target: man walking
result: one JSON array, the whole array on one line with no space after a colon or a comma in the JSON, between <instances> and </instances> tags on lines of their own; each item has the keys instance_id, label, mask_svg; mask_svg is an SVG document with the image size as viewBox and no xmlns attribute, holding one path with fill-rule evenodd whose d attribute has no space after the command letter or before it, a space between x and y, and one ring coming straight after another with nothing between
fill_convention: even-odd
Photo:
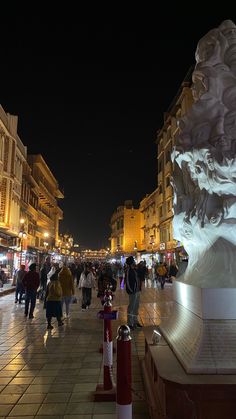
<instances>
[{"instance_id":1,"label":"man walking","mask_svg":"<svg viewBox=\"0 0 236 419\"><path fill-rule=\"evenodd\" d=\"M20 269L16 271L16 286L15 299L15 303L19 302L19 304L21 304L22 298L22 296L24 292L23 279L26 274L25 267L25 265L20 265ZM18 294L19 296L19 300L18 299Z\"/></svg>"},{"instance_id":2,"label":"man walking","mask_svg":"<svg viewBox=\"0 0 236 419\"><path fill-rule=\"evenodd\" d=\"M138 327L143 327L138 321L138 315L140 296L140 286L139 279L137 274L135 261L132 255L126 259L126 263L127 267L125 278L126 287L126 291L129 297L129 303L127 311L127 315L128 325L132 331L133 330Z\"/></svg>"},{"instance_id":3,"label":"man walking","mask_svg":"<svg viewBox=\"0 0 236 419\"><path fill-rule=\"evenodd\" d=\"M32 319L34 318L33 314L36 302L37 291L40 282L39 275L36 271L36 263L32 263L29 267L29 272L27 272L23 279L23 285L26 291L25 304L25 317L28 317L29 305L30 303L30 307L29 318Z\"/></svg>"}]
</instances>

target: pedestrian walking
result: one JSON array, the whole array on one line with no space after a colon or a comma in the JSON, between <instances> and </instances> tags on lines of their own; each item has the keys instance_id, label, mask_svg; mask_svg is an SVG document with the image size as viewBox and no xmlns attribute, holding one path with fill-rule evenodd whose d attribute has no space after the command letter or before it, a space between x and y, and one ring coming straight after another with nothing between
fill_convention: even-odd
<instances>
[{"instance_id":1,"label":"pedestrian walking","mask_svg":"<svg viewBox=\"0 0 236 419\"><path fill-rule=\"evenodd\" d=\"M16 302L17 304L18 300L20 305L22 301L22 297L24 293L24 290L23 279L26 274L25 267L26 266L22 264L20 267L19 271L18 269L15 275L16 286L15 297L15 304ZM19 300L18 298L19 295Z\"/></svg>"},{"instance_id":2,"label":"pedestrian walking","mask_svg":"<svg viewBox=\"0 0 236 419\"><path fill-rule=\"evenodd\" d=\"M95 277L92 271L92 267L90 266L85 266L85 270L82 272L79 283L79 289L82 289L82 311L84 311L89 308L90 304L91 304L92 292L92 288L96 289L96 284Z\"/></svg>"},{"instance_id":3,"label":"pedestrian walking","mask_svg":"<svg viewBox=\"0 0 236 419\"><path fill-rule=\"evenodd\" d=\"M65 310L66 308L65 317L69 319L70 309L70 305L72 300L72 296L74 296L75 292L74 283L74 279L72 275L71 271L68 267L64 266L63 266L60 271L58 275L58 277L62 290L62 313L63 311L63 306L65 303Z\"/></svg>"},{"instance_id":4,"label":"pedestrian walking","mask_svg":"<svg viewBox=\"0 0 236 419\"><path fill-rule=\"evenodd\" d=\"M33 315L36 303L37 290L40 282L39 275L36 271L36 263L32 263L29 267L29 270L25 275L22 281L23 285L25 289L25 317L27 317L29 312L29 318L32 319L34 318L34 315ZM29 311L29 306L30 306L30 310Z\"/></svg>"},{"instance_id":5,"label":"pedestrian walking","mask_svg":"<svg viewBox=\"0 0 236 419\"><path fill-rule=\"evenodd\" d=\"M140 298L140 285L138 275L136 269L136 265L133 256L131 256L126 259L126 263L127 267L125 277L126 291L129 297L129 303L127 311L127 317L128 325L131 330L142 326L138 321L138 314Z\"/></svg>"},{"instance_id":6,"label":"pedestrian walking","mask_svg":"<svg viewBox=\"0 0 236 419\"><path fill-rule=\"evenodd\" d=\"M53 329L53 327L51 323L53 317L57 318L58 326L62 326L63 325L62 318L62 303L61 305L62 297L62 288L60 282L58 278L58 273L56 272L50 276L50 280L47 286L45 300L46 315L47 321L48 322L47 329L49 330Z\"/></svg>"}]
</instances>

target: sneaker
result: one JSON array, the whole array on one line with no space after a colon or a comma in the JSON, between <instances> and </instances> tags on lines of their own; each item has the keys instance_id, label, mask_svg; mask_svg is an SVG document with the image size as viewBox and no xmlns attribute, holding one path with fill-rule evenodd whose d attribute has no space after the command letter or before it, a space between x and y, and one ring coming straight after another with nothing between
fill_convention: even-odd
<instances>
[{"instance_id":1,"label":"sneaker","mask_svg":"<svg viewBox=\"0 0 236 419\"><path fill-rule=\"evenodd\" d=\"M35 317L33 315L29 315L29 319L33 319Z\"/></svg>"},{"instance_id":2,"label":"sneaker","mask_svg":"<svg viewBox=\"0 0 236 419\"><path fill-rule=\"evenodd\" d=\"M16 303L19 301L16 299L15 302Z\"/></svg>"},{"instance_id":3,"label":"sneaker","mask_svg":"<svg viewBox=\"0 0 236 419\"><path fill-rule=\"evenodd\" d=\"M48 330L52 330L54 327L53 326L49 324L47 327Z\"/></svg>"},{"instance_id":4,"label":"sneaker","mask_svg":"<svg viewBox=\"0 0 236 419\"><path fill-rule=\"evenodd\" d=\"M87 310L83 308L82 309L81 311L84 312Z\"/></svg>"},{"instance_id":5,"label":"sneaker","mask_svg":"<svg viewBox=\"0 0 236 419\"><path fill-rule=\"evenodd\" d=\"M24 315L27 319L28 314L29 313L25 313Z\"/></svg>"},{"instance_id":6,"label":"sneaker","mask_svg":"<svg viewBox=\"0 0 236 419\"><path fill-rule=\"evenodd\" d=\"M89 306L86 306L86 310L90 309L89 308Z\"/></svg>"}]
</instances>

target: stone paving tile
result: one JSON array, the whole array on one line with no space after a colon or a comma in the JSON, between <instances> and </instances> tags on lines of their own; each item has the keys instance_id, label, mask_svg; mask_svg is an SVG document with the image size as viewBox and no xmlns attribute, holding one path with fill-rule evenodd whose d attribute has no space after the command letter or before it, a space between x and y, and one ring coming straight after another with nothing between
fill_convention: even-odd
<instances>
[{"instance_id":1,"label":"stone paving tile","mask_svg":"<svg viewBox=\"0 0 236 419\"><path fill-rule=\"evenodd\" d=\"M102 414L102 413L106 414L111 413L109 414L114 414L116 411L116 402L95 402L94 405L94 414Z\"/></svg>"},{"instance_id":2,"label":"stone paving tile","mask_svg":"<svg viewBox=\"0 0 236 419\"><path fill-rule=\"evenodd\" d=\"M30 416L32 415L28 416L29 415L25 416L26 415L22 416L9 416L11 415L7 416L7 418L16 419L33 419L36 417L34 416Z\"/></svg>"},{"instance_id":3,"label":"stone paving tile","mask_svg":"<svg viewBox=\"0 0 236 419\"><path fill-rule=\"evenodd\" d=\"M44 403L67 403L69 400L71 396L71 393L48 393L45 398Z\"/></svg>"},{"instance_id":4,"label":"stone paving tile","mask_svg":"<svg viewBox=\"0 0 236 419\"><path fill-rule=\"evenodd\" d=\"M21 397L20 394L0 394L0 405L3 404L15 404L19 399Z\"/></svg>"},{"instance_id":5,"label":"stone paving tile","mask_svg":"<svg viewBox=\"0 0 236 419\"><path fill-rule=\"evenodd\" d=\"M43 403L40 408L38 412L39 415L63 415L68 405L65 403L57 403L59 404L51 403Z\"/></svg>"},{"instance_id":6,"label":"stone paving tile","mask_svg":"<svg viewBox=\"0 0 236 419\"><path fill-rule=\"evenodd\" d=\"M68 403L65 414L93 414L94 404L93 402L82 402L82 401L79 403Z\"/></svg>"},{"instance_id":7,"label":"stone paving tile","mask_svg":"<svg viewBox=\"0 0 236 419\"><path fill-rule=\"evenodd\" d=\"M94 417L94 415L79 414L77 415L64 415L64 417L62 418L67 419L93 419Z\"/></svg>"},{"instance_id":8,"label":"stone paving tile","mask_svg":"<svg viewBox=\"0 0 236 419\"><path fill-rule=\"evenodd\" d=\"M40 404L17 404L11 411L9 415L9 417L14 416L22 416L35 415L37 412L40 406Z\"/></svg>"},{"instance_id":9,"label":"stone paving tile","mask_svg":"<svg viewBox=\"0 0 236 419\"><path fill-rule=\"evenodd\" d=\"M25 393L18 401L18 404L23 404L38 403L42 403L44 400L46 396L46 393L38 394Z\"/></svg>"},{"instance_id":10,"label":"stone paving tile","mask_svg":"<svg viewBox=\"0 0 236 419\"><path fill-rule=\"evenodd\" d=\"M82 391L78 393L73 393L71 394L70 403L84 401L93 401L93 392L90 392Z\"/></svg>"},{"instance_id":11,"label":"stone paving tile","mask_svg":"<svg viewBox=\"0 0 236 419\"><path fill-rule=\"evenodd\" d=\"M13 404L0 404L0 410L1 414L4 414L2 415L7 416L10 412L14 406Z\"/></svg>"},{"instance_id":12,"label":"stone paving tile","mask_svg":"<svg viewBox=\"0 0 236 419\"><path fill-rule=\"evenodd\" d=\"M103 343L103 322L96 318L97 312L102 309L100 302L94 293L91 309L82 314L80 304L71 305L71 316L60 329L54 320L55 327L50 333L46 329L45 311L40 303L36 303L35 318L31 321L24 319L24 307L14 306L14 295L8 295L1 298L0 303L0 319L1 323L0 338L0 414L7 418L62 419L76 418L83 419L112 419L116 417L115 410L116 406L114 402L98 403L93 401L94 392L98 382L103 383L103 374L102 355L99 350ZM167 317L171 312L171 287L160 292L150 281L141 293L140 320L143 325L159 324L161 317ZM141 375L140 363L145 351L143 334L141 329L140 331L131 332L132 342L132 375L135 392L133 396L133 419L149 419ZM118 289L114 301L113 308L119 310L119 319L112 322L112 333L114 345L118 327L122 323L126 324L126 316L128 297L125 291ZM113 376L116 377L116 353L113 357Z\"/></svg>"}]
</instances>

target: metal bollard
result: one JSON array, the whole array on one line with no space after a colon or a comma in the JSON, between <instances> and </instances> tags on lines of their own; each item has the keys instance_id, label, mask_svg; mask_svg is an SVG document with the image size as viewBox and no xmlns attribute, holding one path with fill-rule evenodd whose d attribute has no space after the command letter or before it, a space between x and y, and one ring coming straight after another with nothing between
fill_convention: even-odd
<instances>
[{"instance_id":1,"label":"metal bollard","mask_svg":"<svg viewBox=\"0 0 236 419\"><path fill-rule=\"evenodd\" d=\"M116 332L118 333L117 338L117 384L116 403L117 419L132 419L132 392L131 387L132 383L131 372L131 345L130 328L126 325L121 325Z\"/></svg>"},{"instance_id":2,"label":"metal bollard","mask_svg":"<svg viewBox=\"0 0 236 419\"><path fill-rule=\"evenodd\" d=\"M113 388L113 385L111 377L111 373L113 362L113 347L112 336L111 319L104 317L104 331L103 354L104 376L104 390L109 390ZM106 293L105 296L104 311L104 315L105 315L112 312L112 307L111 300L112 298L110 294Z\"/></svg>"}]
</instances>

